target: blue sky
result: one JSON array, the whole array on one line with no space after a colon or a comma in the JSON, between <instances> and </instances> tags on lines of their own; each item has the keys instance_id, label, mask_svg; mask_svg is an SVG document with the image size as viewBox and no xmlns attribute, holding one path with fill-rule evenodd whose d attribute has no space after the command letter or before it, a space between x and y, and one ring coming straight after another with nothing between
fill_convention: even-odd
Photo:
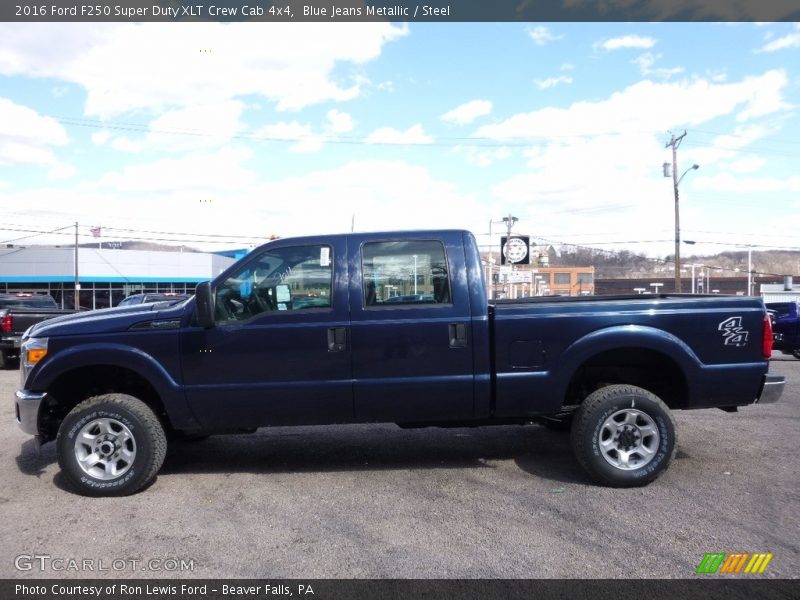
<instances>
[{"instance_id":1,"label":"blue sky","mask_svg":"<svg viewBox=\"0 0 800 600\"><path fill-rule=\"evenodd\" d=\"M743 244L800 248L800 121L800 27L796 24L519 23L61 24L0 24L0 237L3 242L78 223L85 242L91 226L103 226L103 239L158 238L208 249L260 243L266 236L349 231L354 216L356 230L465 227L487 244L488 223L510 213L520 218L516 231L547 240L644 251L657 257L672 253L673 221L672 183L661 174L670 132L688 133L679 151L679 171L700 164L680 183L683 238L699 241L693 252L715 252ZM56 234L27 237L17 243L69 243L70 238Z\"/></svg>"}]
</instances>

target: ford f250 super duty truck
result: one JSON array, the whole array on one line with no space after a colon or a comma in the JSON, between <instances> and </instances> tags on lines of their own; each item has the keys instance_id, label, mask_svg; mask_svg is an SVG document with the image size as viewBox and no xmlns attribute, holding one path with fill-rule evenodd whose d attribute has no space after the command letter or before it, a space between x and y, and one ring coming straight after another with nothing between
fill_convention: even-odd
<instances>
[{"instance_id":1,"label":"ford f250 super duty truck","mask_svg":"<svg viewBox=\"0 0 800 600\"><path fill-rule=\"evenodd\" d=\"M22 345L21 388L16 394L17 421L41 443L55 439L61 472L82 494L117 495L135 492L153 480L163 462L169 438L248 430L266 426L391 422L406 427L523 424L544 418L550 423L571 422L572 445L578 461L596 481L613 486L645 485L665 471L677 450L672 410L716 407L731 412L745 405L778 401L784 378L767 375L773 334L762 301L756 298L683 296L547 297L489 303L476 238L464 231L416 231L279 239L256 249L210 282L198 284L194 297L180 302L139 305L60 317L37 325L27 332Z\"/></svg>"}]
</instances>

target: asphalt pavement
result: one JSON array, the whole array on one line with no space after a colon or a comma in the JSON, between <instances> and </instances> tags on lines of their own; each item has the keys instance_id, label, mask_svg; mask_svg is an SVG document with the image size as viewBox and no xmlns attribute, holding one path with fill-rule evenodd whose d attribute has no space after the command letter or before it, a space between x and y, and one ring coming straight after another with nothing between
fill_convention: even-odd
<instances>
[{"instance_id":1,"label":"asphalt pavement","mask_svg":"<svg viewBox=\"0 0 800 600\"><path fill-rule=\"evenodd\" d=\"M787 388L779 404L747 407L732 415L716 410L678 412L678 454L668 473L644 489L610 489L591 484L572 456L568 436L534 426L407 430L385 425L261 429L254 435L217 436L200 442L171 444L162 472L152 486L131 497L91 499L72 494L59 472L53 443L36 452L32 440L15 426L12 396L19 379L16 371L0 371L0 518L0 577L25 578L57 577L448 578L691 578L706 552L770 552L774 555L763 577L797 577L800 568L800 361L776 354L770 370L787 378Z\"/></svg>"}]
</instances>

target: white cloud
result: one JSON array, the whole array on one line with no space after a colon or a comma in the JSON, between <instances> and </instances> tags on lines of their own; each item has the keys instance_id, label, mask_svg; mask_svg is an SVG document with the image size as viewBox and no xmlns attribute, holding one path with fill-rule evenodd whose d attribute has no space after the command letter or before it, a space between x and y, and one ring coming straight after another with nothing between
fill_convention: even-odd
<instances>
[{"instance_id":1,"label":"white cloud","mask_svg":"<svg viewBox=\"0 0 800 600\"><path fill-rule=\"evenodd\" d=\"M535 45L543 46L550 42L562 39L565 35L557 35L552 33L547 27L541 26L537 26L528 29L527 31L532 40L537 44Z\"/></svg>"},{"instance_id":2,"label":"white cloud","mask_svg":"<svg viewBox=\"0 0 800 600\"><path fill-rule=\"evenodd\" d=\"M539 90L543 90L551 88L561 84L570 84L573 82L573 78L569 76L559 76L543 79L539 79L533 80Z\"/></svg>"},{"instance_id":3,"label":"white cloud","mask_svg":"<svg viewBox=\"0 0 800 600\"><path fill-rule=\"evenodd\" d=\"M377 58L385 45L406 35L408 27L376 22L372 23L338 23L335 28L323 23L263 23L256 27L249 23L237 24L207 23L76 24L66 28L57 23L0 23L0 34L4 47L0 55L0 74L52 78L81 86L87 94L85 109L86 116L108 119L134 110L159 111L169 108L218 103L249 95L263 97L275 102L278 110L294 110L327 101L345 101L358 96L364 81L356 72L348 76L347 72Z\"/></svg>"},{"instance_id":4,"label":"white cloud","mask_svg":"<svg viewBox=\"0 0 800 600\"><path fill-rule=\"evenodd\" d=\"M478 127L473 136L502 140L530 138L530 146L523 153L527 160L527 168L492 187L490 195L494 205L513 213L529 232L569 241L574 236L595 232L629 230L626 240L669 239L660 229L673 221L671 180L662 177L660 165L671 158L664 147L666 129L689 128L689 141L702 141L691 129L718 118L740 116L751 119L739 125L730 136L720 136L700 147L688 143L681 146L681 164L685 167L697 161L702 170L682 183L681 197L686 223L706 222L715 218L703 202L711 190L733 190L746 169L758 169L759 162L731 164L740 150L772 131L771 125L755 120L754 114L779 114L786 106L783 95L789 83L783 71L772 71L731 83L716 83L699 79L668 83L642 81L600 100L576 102L564 108L551 107L515 115L500 123ZM755 178L743 181L742 190L756 189L759 182L789 193L797 184L796 178L772 181ZM641 245L641 250L666 254L670 245ZM716 178L715 164L728 170L724 177ZM704 181L704 173L715 178Z\"/></svg>"},{"instance_id":5,"label":"white cloud","mask_svg":"<svg viewBox=\"0 0 800 600\"><path fill-rule=\"evenodd\" d=\"M228 193L252 184L255 180L255 174L241 164L252 156L251 151L240 148L228 147L213 153L200 153L177 158L164 159L149 163L127 166L122 171L109 173L101 178L97 185L101 188L109 188L121 193L154 194L164 194L176 192L196 196L200 193L222 192Z\"/></svg>"},{"instance_id":6,"label":"white cloud","mask_svg":"<svg viewBox=\"0 0 800 600\"><path fill-rule=\"evenodd\" d=\"M459 125L472 123L476 119L490 114L493 107L492 102L487 100L477 100L477 99L462 104L442 115L441 120Z\"/></svg>"},{"instance_id":7,"label":"white cloud","mask_svg":"<svg viewBox=\"0 0 800 600\"><path fill-rule=\"evenodd\" d=\"M47 178L49 180L61 180L73 177L77 172L75 168L71 165L60 163L54 166L48 171Z\"/></svg>"},{"instance_id":8,"label":"white cloud","mask_svg":"<svg viewBox=\"0 0 800 600\"><path fill-rule=\"evenodd\" d=\"M261 137L271 140L294 142L289 145L289 151L297 153L307 153L319 151L322 147L324 140L319 136L315 136L311 127L308 125L300 124L296 120L288 123L282 122L268 125L255 132L254 136L258 138Z\"/></svg>"},{"instance_id":9,"label":"white cloud","mask_svg":"<svg viewBox=\"0 0 800 600\"><path fill-rule=\"evenodd\" d=\"M595 47L608 51L612 51L622 49L648 49L653 47L656 43L655 38L636 35L626 35L601 41L596 43Z\"/></svg>"},{"instance_id":10,"label":"white cloud","mask_svg":"<svg viewBox=\"0 0 800 600\"><path fill-rule=\"evenodd\" d=\"M232 149L183 159L171 159L124 169L91 186L43 187L4 194L10 206L25 206L25 219L41 217L37 229L54 228L77 220L81 223L101 223L105 227L164 230L164 223L179 224L169 229L197 234L212 233L261 236L262 241L272 233L285 236L348 232L354 214L356 231L416 229L423 227L472 229L481 225L483 211L472 194L461 190L457 184L437 178L425 167L398 160L356 160L334 169L314 171L302 175L274 179L265 183L256 181L254 173L242 165L251 156L245 151ZM220 245L190 244L208 249L217 249ZM54 237L48 241L63 242L65 238Z\"/></svg>"},{"instance_id":11,"label":"white cloud","mask_svg":"<svg viewBox=\"0 0 800 600\"><path fill-rule=\"evenodd\" d=\"M752 87L752 93L749 101L745 106L745 110L736 115L736 120L740 122L767 115L788 109L790 105L784 101L781 91L788 82L787 74L781 70L772 70L759 77L747 77L740 86L743 88Z\"/></svg>"},{"instance_id":12,"label":"white cloud","mask_svg":"<svg viewBox=\"0 0 800 600\"><path fill-rule=\"evenodd\" d=\"M111 139L110 147L117 151L134 154L142 151L144 147L141 141L135 141L125 136L122 136Z\"/></svg>"},{"instance_id":13,"label":"white cloud","mask_svg":"<svg viewBox=\"0 0 800 600\"><path fill-rule=\"evenodd\" d=\"M498 161L507 159L511 157L512 153L509 148L505 147L495 148L483 148L479 146L460 146L453 149L458 153L464 154L468 164L483 168L490 166Z\"/></svg>"},{"instance_id":14,"label":"white cloud","mask_svg":"<svg viewBox=\"0 0 800 600\"><path fill-rule=\"evenodd\" d=\"M761 194L783 192L789 192L796 193L800 192L800 176L793 176L783 179L772 177L739 177L730 173L721 173L716 175L699 178L695 184L697 189L740 194L744 193Z\"/></svg>"},{"instance_id":15,"label":"white cloud","mask_svg":"<svg viewBox=\"0 0 800 600\"><path fill-rule=\"evenodd\" d=\"M228 100L226 101L193 104L180 109L167 111L150 122L145 142L148 148L154 147L175 152L193 151L199 149L220 146L227 143L245 127L240 120L244 106L241 101Z\"/></svg>"},{"instance_id":16,"label":"white cloud","mask_svg":"<svg viewBox=\"0 0 800 600\"><path fill-rule=\"evenodd\" d=\"M790 48L796 48L800 47L800 24L795 24L796 31L776 39L771 40L755 52L762 53L769 53Z\"/></svg>"},{"instance_id":17,"label":"white cloud","mask_svg":"<svg viewBox=\"0 0 800 600\"><path fill-rule=\"evenodd\" d=\"M350 230L351 218L355 214L355 227L357 231L415 229L426 226L441 228L456 227L471 228L473 215L481 213L473 197L460 191L455 184L434 178L427 168L397 160L354 161L335 169L313 172L301 177L293 177L265 184L251 191L254 196L275 199L274 205L285 207L270 214L270 226L283 235L344 232ZM302 206L305 219L299 220L289 206Z\"/></svg>"},{"instance_id":18,"label":"white cloud","mask_svg":"<svg viewBox=\"0 0 800 600\"><path fill-rule=\"evenodd\" d=\"M654 75L666 79L668 79L685 71L682 67L664 68L663 67L653 68L656 62L662 58L662 54L654 55L653 53L647 52L634 59L632 62L638 66L642 75L647 76Z\"/></svg>"},{"instance_id":19,"label":"white cloud","mask_svg":"<svg viewBox=\"0 0 800 600\"><path fill-rule=\"evenodd\" d=\"M788 107L783 98L783 91L789 82L784 71L773 70L756 77L749 77L735 83L714 83L701 79L671 83L639 82L613 94L605 100L576 102L567 108L547 108L515 115L499 123L482 126L476 131L475 136L502 139L525 137L555 139L573 136L585 136L631 132L659 134L668 128L695 125L725 115L735 114L738 109L737 119L743 120L783 110Z\"/></svg>"},{"instance_id":20,"label":"white cloud","mask_svg":"<svg viewBox=\"0 0 800 600\"><path fill-rule=\"evenodd\" d=\"M326 114L327 121L326 130L328 133L339 134L348 133L354 129L355 125L351 115L334 109L330 109Z\"/></svg>"},{"instance_id":21,"label":"white cloud","mask_svg":"<svg viewBox=\"0 0 800 600\"><path fill-rule=\"evenodd\" d=\"M93 133L91 136L91 139L94 144L98 146L103 146L109 141L111 137L111 133L107 130L104 130Z\"/></svg>"},{"instance_id":22,"label":"white cloud","mask_svg":"<svg viewBox=\"0 0 800 600\"><path fill-rule=\"evenodd\" d=\"M52 150L52 146L65 146L69 140L65 129L56 119L41 115L34 110L5 98L0 98L0 166L23 165L54 165L56 160Z\"/></svg>"},{"instance_id":23,"label":"white cloud","mask_svg":"<svg viewBox=\"0 0 800 600\"><path fill-rule=\"evenodd\" d=\"M425 133L421 124L417 124L404 131L400 131L390 127L385 127L377 129L367 136L366 143L401 145L411 145L428 144L432 142L432 138Z\"/></svg>"},{"instance_id":24,"label":"white cloud","mask_svg":"<svg viewBox=\"0 0 800 600\"><path fill-rule=\"evenodd\" d=\"M759 157L749 157L734 161L729 165L729 169L734 173L747 174L756 172L762 169L767 163L766 159Z\"/></svg>"}]
</instances>

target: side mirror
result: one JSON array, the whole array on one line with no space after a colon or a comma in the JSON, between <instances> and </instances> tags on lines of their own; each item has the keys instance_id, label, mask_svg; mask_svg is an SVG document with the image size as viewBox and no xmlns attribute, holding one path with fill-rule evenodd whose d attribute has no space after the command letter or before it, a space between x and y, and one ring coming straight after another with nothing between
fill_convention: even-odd
<instances>
[{"instance_id":1,"label":"side mirror","mask_svg":"<svg viewBox=\"0 0 800 600\"><path fill-rule=\"evenodd\" d=\"M206 329L214 327L214 299L210 282L207 281L197 284L195 292L195 300L197 321L200 326Z\"/></svg>"}]
</instances>

